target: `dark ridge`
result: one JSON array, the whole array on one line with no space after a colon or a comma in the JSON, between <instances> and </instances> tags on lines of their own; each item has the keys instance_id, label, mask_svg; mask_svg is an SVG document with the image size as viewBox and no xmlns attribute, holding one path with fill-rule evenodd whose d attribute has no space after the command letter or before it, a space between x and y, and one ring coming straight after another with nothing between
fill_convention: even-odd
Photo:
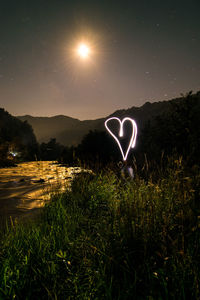
<instances>
[{"instance_id":1,"label":"dark ridge","mask_svg":"<svg viewBox=\"0 0 200 300\"><path fill-rule=\"evenodd\" d=\"M172 99L173 100L155 102L151 103L147 101L145 104L140 107L131 106L131 108L118 110L111 114L107 117L94 120L87 120L81 121L77 119L62 115L60 115L49 117L35 117L27 115L25 116L18 116L18 119L24 121L26 120L33 128L35 134L39 142L48 142L51 138L55 138L60 143L66 146L77 145L81 142L82 138L91 130L105 130L104 125L105 120L109 117L116 116L120 118L127 116L134 118L137 123L139 132L142 130L147 122L152 120L156 117L163 114L168 112L170 110L172 103L177 103L183 100L185 96L181 96L183 97ZM198 97L199 92L195 93Z\"/></svg>"}]
</instances>

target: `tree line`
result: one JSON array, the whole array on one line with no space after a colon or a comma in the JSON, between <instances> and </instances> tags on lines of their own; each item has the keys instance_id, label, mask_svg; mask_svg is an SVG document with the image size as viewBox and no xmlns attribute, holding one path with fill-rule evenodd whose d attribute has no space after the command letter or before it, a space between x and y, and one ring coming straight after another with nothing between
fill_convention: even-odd
<instances>
[{"instance_id":1,"label":"tree line","mask_svg":"<svg viewBox=\"0 0 200 300\"><path fill-rule=\"evenodd\" d=\"M39 149L37 141L32 128L26 121L23 122L14 117L2 108L0 108L0 166L4 166L11 165L18 161L30 160L34 160L37 154Z\"/></svg>"}]
</instances>

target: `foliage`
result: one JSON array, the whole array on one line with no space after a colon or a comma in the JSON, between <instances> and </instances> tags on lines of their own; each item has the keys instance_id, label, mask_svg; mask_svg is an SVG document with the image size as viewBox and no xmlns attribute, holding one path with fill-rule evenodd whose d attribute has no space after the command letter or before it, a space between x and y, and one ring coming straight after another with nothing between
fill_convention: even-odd
<instances>
[{"instance_id":1,"label":"foliage","mask_svg":"<svg viewBox=\"0 0 200 300\"><path fill-rule=\"evenodd\" d=\"M83 139L80 145L76 147L67 147L66 146L59 159L60 162L63 162L69 165L76 165L87 166L94 169L99 169L106 166L111 164L116 161L120 159L120 154L118 150L115 145L106 132L102 131L94 130L89 132Z\"/></svg>"},{"instance_id":2,"label":"foliage","mask_svg":"<svg viewBox=\"0 0 200 300\"><path fill-rule=\"evenodd\" d=\"M162 165L163 169L166 166L168 159L171 155L182 156L189 169L196 164L200 164L199 148L200 150L200 125L199 121L200 107L200 92L195 94L190 91L187 95L176 101L170 101L169 104L168 110L157 116L150 121L148 121L141 131L139 126L139 132L135 148L129 156L129 162L131 166L136 159L138 168L142 170L148 160L150 173L156 168L156 172ZM80 163L88 165L90 167L100 168L108 164L117 163L122 160L121 155L115 140L106 132L94 130L89 132L83 139L81 143L78 147L72 147L63 152L60 160L69 164L75 164ZM123 144L122 140L119 141Z\"/></svg>"},{"instance_id":3,"label":"foliage","mask_svg":"<svg viewBox=\"0 0 200 300\"><path fill-rule=\"evenodd\" d=\"M150 161L154 161L157 165L163 152L166 158L176 152L178 156L182 155L184 159L189 165L189 166L200 163L199 154L198 156L200 145L200 125L199 121L200 107L200 92L193 95L190 91L180 102L171 102L171 110L167 113L165 113L155 118L152 122L148 122L143 130L138 142L139 144L138 151L145 153Z\"/></svg>"},{"instance_id":4,"label":"foliage","mask_svg":"<svg viewBox=\"0 0 200 300\"><path fill-rule=\"evenodd\" d=\"M108 170L94 175L88 174L78 175L72 184L71 190L57 196L45 207L40 219L36 222L27 224L15 224L2 236L0 248L0 294L2 299L147 299L198 299L200 295L199 285L200 279L200 234L199 229L200 223L200 207L199 200L200 182L199 169L195 167L189 176L184 169L181 159L175 161L171 159L166 172L154 183L149 178L146 182L136 174L134 181L117 175L112 171Z\"/></svg>"},{"instance_id":5,"label":"foliage","mask_svg":"<svg viewBox=\"0 0 200 300\"><path fill-rule=\"evenodd\" d=\"M7 112L3 109L0 108L0 165L3 165L6 161L6 165L11 159L9 156L9 151L12 150L16 151L19 155L17 156L22 160L33 160L38 153L38 145L34 134L31 126L25 121L23 122L12 116Z\"/></svg>"},{"instance_id":6,"label":"foliage","mask_svg":"<svg viewBox=\"0 0 200 300\"><path fill-rule=\"evenodd\" d=\"M64 150L64 146L63 146L58 143L57 144L55 137L53 140L53 138L47 143L42 143L40 146L40 158L41 160L45 160L49 161L52 160L56 160L60 157L63 150Z\"/></svg>"}]
</instances>

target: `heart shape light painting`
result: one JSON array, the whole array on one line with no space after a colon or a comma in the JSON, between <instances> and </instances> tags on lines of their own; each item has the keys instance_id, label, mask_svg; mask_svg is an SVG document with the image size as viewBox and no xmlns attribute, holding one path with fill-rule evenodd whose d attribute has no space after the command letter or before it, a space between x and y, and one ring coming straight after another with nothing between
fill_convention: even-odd
<instances>
[{"instance_id":1,"label":"heart shape light painting","mask_svg":"<svg viewBox=\"0 0 200 300\"><path fill-rule=\"evenodd\" d=\"M132 119L128 117L124 118L122 121L118 118L117 117L113 117L108 119L105 121L105 126L107 130L115 140L117 143L119 147L124 161L126 161L127 158L129 153L130 149L135 147L137 134L137 127L136 122ZM116 135L109 129L108 125L107 125L110 120L116 120L119 122L120 126L119 133L119 137L123 137L124 133L124 131L123 126L126 121L130 121L132 125L132 135L131 135L128 147L126 153L124 153L120 142Z\"/></svg>"}]
</instances>

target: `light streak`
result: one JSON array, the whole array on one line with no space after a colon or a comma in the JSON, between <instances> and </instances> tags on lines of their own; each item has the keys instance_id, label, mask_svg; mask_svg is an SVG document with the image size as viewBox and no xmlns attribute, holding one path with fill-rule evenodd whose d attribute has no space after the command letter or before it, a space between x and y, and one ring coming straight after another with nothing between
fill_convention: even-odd
<instances>
[{"instance_id":1,"label":"light streak","mask_svg":"<svg viewBox=\"0 0 200 300\"><path fill-rule=\"evenodd\" d=\"M113 117L108 119L104 123L107 130L115 140L117 143L119 147L124 161L126 161L127 158L129 153L130 149L135 147L137 134L137 127L136 122L132 119L128 117L124 118L122 121L118 118L117 117ZM124 133L124 131L123 126L126 121L130 121L132 125L132 133L128 147L126 152L124 155L124 152L121 146L121 144L119 140L116 136L108 127L107 123L112 120L116 120L119 122L120 126L119 133L119 137L123 137Z\"/></svg>"}]
</instances>

